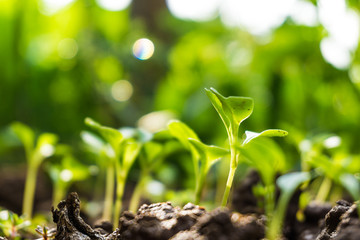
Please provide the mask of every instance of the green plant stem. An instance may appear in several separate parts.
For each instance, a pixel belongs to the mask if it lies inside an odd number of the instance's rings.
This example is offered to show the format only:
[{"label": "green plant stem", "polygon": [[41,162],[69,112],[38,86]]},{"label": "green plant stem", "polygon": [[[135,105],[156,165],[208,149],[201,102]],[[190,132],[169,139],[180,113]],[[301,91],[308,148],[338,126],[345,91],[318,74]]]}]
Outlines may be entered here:
[{"label": "green plant stem", "polygon": [[115,178],[115,170],[113,164],[111,163],[108,167],[106,171],[106,181],[105,186],[106,184],[105,195],[104,206],[104,210],[102,218],[109,221],[111,220],[113,203],[114,196]]},{"label": "green plant stem", "polygon": [[63,182],[62,185],[59,179],[53,186],[53,206],[57,206],[59,203],[64,197],[65,196],[67,187],[66,186],[67,184]]},{"label": "green plant stem", "polygon": [[196,183],[195,198],[195,203],[197,206],[200,202],[203,188],[206,177],[206,166],[202,166],[201,169],[200,174],[198,178]]},{"label": "green plant stem", "polygon": [[221,206],[225,207],[227,205],[228,199],[232,185],[238,163],[239,154],[237,149],[236,147],[238,135],[238,128],[234,128],[236,129],[232,132],[235,134],[231,134],[228,130],[228,134],[230,141],[230,152],[231,156],[230,161],[230,168],[228,177],[222,202]]},{"label": "green plant stem", "polygon": [[130,201],[130,205],[129,210],[133,212],[134,213],[136,213],[138,209],[140,201],[145,185],[149,178],[149,173],[142,171],[141,176],[140,174],[140,179],[135,188],[131,199]]},{"label": "green plant stem", "polygon": [[38,166],[33,164],[29,164],[27,171],[26,181],[25,186],[23,200],[23,214],[27,220],[32,218],[33,203],[36,185],[37,175]]},{"label": "green plant stem", "polygon": [[115,203],[113,221],[114,229],[116,229],[118,227],[119,219],[122,208],[122,199],[124,191],[125,186],[126,174],[125,172],[121,170],[121,168],[119,160],[117,160],[115,164],[116,170],[116,178],[117,182],[116,191],[116,199]]},{"label": "green plant stem", "polygon": [[276,240],[281,239],[281,232],[283,221],[287,207],[287,205],[291,197],[293,192],[289,192],[282,195],[281,195],[277,206],[278,206],[272,218],[267,221],[268,229],[266,233],[266,239],[271,240]]},{"label": "green plant stem", "polygon": [[325,176],[320,186],[317,196],[316,196],[315,200],[319,202],[324,202],[326,199],[330,191],[332,183],[330,178],[326,177]]},{"label": "green plant stem", "polygon": [[268,218],[270,222],[273,217],[273,215],[275,208],[275,186],[271,184],[266,186],[265,187],[265,193],[264,197],[265,207],[265,214]]}]

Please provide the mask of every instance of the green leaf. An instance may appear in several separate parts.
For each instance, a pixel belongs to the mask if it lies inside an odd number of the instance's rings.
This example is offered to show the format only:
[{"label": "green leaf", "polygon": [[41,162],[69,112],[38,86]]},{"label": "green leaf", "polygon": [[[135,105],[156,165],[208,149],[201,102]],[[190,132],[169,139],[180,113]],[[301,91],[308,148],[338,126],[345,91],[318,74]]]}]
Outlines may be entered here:
[{"label": "green leaf", "polygon": [[223,96],[213,88],[205,89],[206,93],[214,107],[220,116],[222,120],[229,132],[231,128],[237,128],[240,124],[240,123],[246,119],[252,114],[254,103],[252,98],[235,96],[225,97]]},{"label": "green leaf", "polygon": [[187,139],[191,138],[194,139],[199,140],[199,139],[195,132],[183,122],[176,120],[172,120],[174,121],[170,121],[168,125],[168,128],[171,134],[181,142],[184,146],[186,148],[189,150],[191,149],[190,147],[189,140]]},{"label": "green leaf", "polygon": [[286,159],[284,154],[282,150],[278,144],[274,140],[270,138],[259,138],[244,146],[239,148],[242,157],[248,164],[256,169],[260,173],[262,181],[267,185],[273,184],[276,174],[280,172],[284,172],[286,165]]},{"label": "green leaf", "polygon": [[252,141],[252,140],[257,138],[260,137],[283,137],[288,135],[288,132],[280,129],[267,129],[269,130],[265,130],[259,133],[250,131],[245,131],[245,133],[243,139],[242,145],[245,145]]},{"label": "green leaf", "polygon": [[311,174],[308,172],[292,172],[294,173],[290,173],[280,176],[276,181],[278,186],[282,192],[283,193],[285,193],[289,195],[292,195],[295,190],[303,183],[311,179]]},{"label": "green leaf", "polygon": [[354,200],[359,200],[360,198],[360,185],[359,181],[353,174],[345,173],[340,176],[340,181],[343,187],[350,193]]},{"label": "green leaf", "polygon": [[23,123],[17,122],[11,124],[11,128],[13,132],[14,132],[24,145],[27,158],[29,161],[31,158],[31,156],[34,149],[35,135],[32,129]]},{"label": "green leaf", "polygon": [[120,146],[122,142],[124,139],[123,135],[116,129],[108,127],[103,126],[96,122],[90,118],[86,118],[85,120],[85,124],[97,131],[98,131],[99,134],[110,144],[114,151],[116,156],[118,156],[120,153]]},{"label": "green leaf", "polygon": [[104,147],[105,144],[103,140],[98,137],[98,136],[90,132],[86,131],[82,131],[80,134],[82,141],[88,145],[90,150],[95,153],[99,153]]},{"label": "green leaf", "polygon": [[[162,144],[151,141],[150,142],[146,142],[143,146],[143,154],[144,164],[148,165],[152,165],[155,160],[161,155],[163,150],[163,146]],[[143,166],[146,167],[151,167],[149,166]]]},{"label": "green leaf", "polygon": [[127,140],[124,145],[122,166],[125,171],[128,172],[138,155],[142,146],[140,143],[133,140]]},{"label": "green leaf", "polygon": [[226,149],[212,145],[207,145],[203,143],[196,139],[189,138],[189,142],[196,150],[199,154],[200,155],[200,159],[206,161],[204,162],[206,169],[206,171],[215,163],[221,158],[229,154],[229,151]]}]

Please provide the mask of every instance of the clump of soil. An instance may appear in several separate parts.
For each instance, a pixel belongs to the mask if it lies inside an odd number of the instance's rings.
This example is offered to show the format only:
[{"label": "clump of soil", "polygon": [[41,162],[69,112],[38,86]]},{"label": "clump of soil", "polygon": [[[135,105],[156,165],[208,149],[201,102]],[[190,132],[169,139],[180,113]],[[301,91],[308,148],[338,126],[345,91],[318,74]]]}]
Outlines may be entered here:
[{"label": "clump of soil", "polygon": [[187,239],[201,240],[224,239],[238,239],[259,240],[263,238],[265,232],[264,219],[253,214],[245,215],[237,213],[232,213],[227,209],[217,209],[209,213],[203,208],[193,204],[189,203],[182,208],[172,206],[170,202],[164,203],[157,203],[148,205],[144,204],[136,214],[126,211],[122,215],[119,221],[119,228],[112,232],[108,231],[112,228],[111,223],[105,222],[96,225],[96,229],[93,229],[80,218],[80,201],[76,193],[70,193],[66,201],[61,201],[58,205],[58,209],[52,209],[53,215],[53,219],[57,226],[56,240],[144,240],[165,240],[170,239],[174,240]]}]

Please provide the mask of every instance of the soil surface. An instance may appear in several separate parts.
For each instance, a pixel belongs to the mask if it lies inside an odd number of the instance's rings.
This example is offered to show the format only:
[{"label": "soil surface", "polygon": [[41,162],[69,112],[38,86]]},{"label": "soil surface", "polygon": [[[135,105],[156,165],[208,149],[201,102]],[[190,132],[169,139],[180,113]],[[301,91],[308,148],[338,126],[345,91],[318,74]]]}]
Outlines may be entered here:
[{"label": "soil surface", "polygon": [[[209,212],[199,206],[189,203],[182,208],[173,206],[168,202],[163,203],[145,204],[141,206],[136,214],[127,211],[123,212],[119,220],[119,227],[112,232],[113,225],[109,222],[98,222],[93,228],[80,217],[80,200],[77,193],[70,193],[66,200],[60,202],[56,209],[52,208],[53,220],[57,225],[55,240],[161,240],[169,239],[174,240],[257,240],[264,239],[266,218],[259,214],[244,214],[233,212],[226,208],[219,208]],[[283,240],[360,240],[360,222],[357,211],[357,205],[341,200],[334,206],[310,204],[304,211],[306,222],[285,223]],[[0,236],[0,240],[7,239]],[[286,236],[286,232],[292,232]]]}]

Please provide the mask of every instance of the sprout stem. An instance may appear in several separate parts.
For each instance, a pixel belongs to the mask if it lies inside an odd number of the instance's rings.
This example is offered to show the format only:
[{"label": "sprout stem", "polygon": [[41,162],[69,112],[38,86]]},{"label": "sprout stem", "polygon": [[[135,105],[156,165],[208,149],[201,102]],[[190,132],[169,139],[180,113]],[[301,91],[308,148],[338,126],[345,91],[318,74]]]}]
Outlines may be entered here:
[{"label": "sprout stem", "polygon": [[115,172],[114,167],[112,162],[108,167],[106,173],[106,184],[105,195],[104,208],[103,217],[101,217],[105,220],[111,220],[112,211],[114,195],[115,177]]},{"label": "sprout stem", "polygon": [[321,184],[317,195],[315,199],[316,201],[320,202],[324,202],[326,199],[330,191],[332,183],[331,182],[330,178],[326,177],[325,176]]},{"label": "sprout stem", "polygon": [[149,174],[147,172],[143,171],[140,176],[140,179],[134,190],[132,197],[130,201],[130,205],[129,210],[135,213],[137,212],[139,205],[141,196],[143,192],[145,185],[149,178]]},{"label": "sprout stem", "polygon": [[33,203],[36,185],[37,173],[38,167],[33,164],[30,163],[28,168],[27,170],[27,174],[23,199],[23,214],[27,220],[32,218]]},{"label": "sprout stem", "polygon": [[203,188],[206,177],[206,173],[205,166],[202,166],[199,177],[198,178],[196,183],[195,198],[195,203],[197,206],[200,202]]}]

